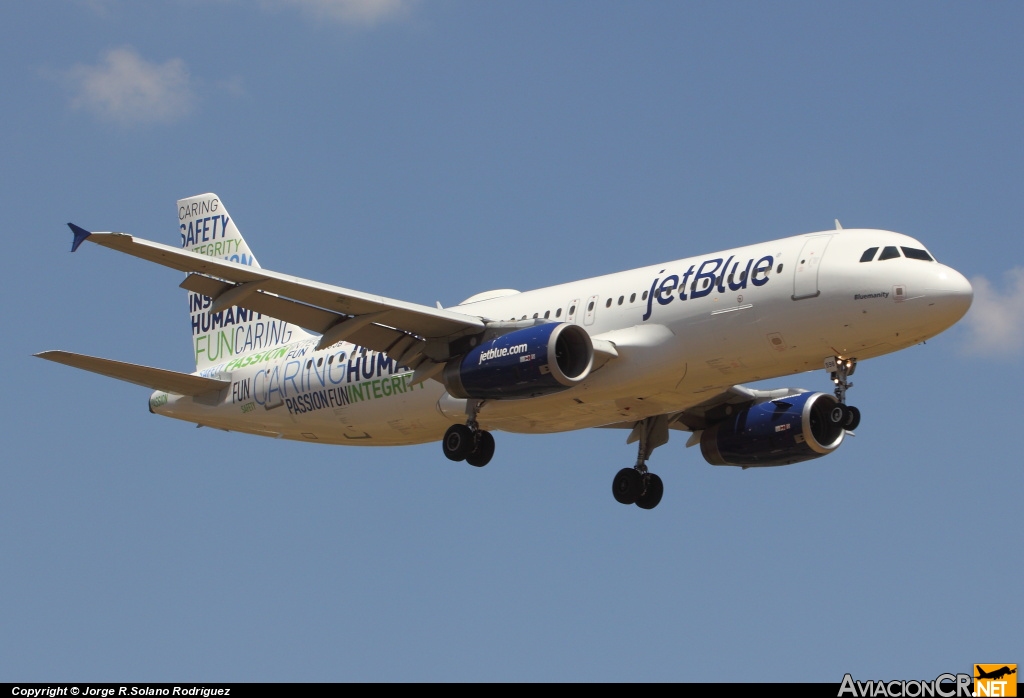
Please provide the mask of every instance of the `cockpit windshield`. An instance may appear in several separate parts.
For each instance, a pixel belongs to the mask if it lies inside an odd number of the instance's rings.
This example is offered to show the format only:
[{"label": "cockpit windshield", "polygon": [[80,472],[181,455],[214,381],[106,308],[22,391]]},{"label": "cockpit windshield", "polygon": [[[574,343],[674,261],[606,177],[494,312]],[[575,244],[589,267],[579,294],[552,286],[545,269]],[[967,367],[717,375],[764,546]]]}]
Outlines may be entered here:
[{"label": "cockpit windshield", "polygon": [[[934,259],[925,249],[902,246],[886,246],[878,256],[876,261],[880,261],[904,257],[909,259],[934,262]],[[866,249],[862,254],[859,261],[862,263],[874,261],[879,248],[877,246]]]},{"label": "cockpit windshield", "polygon": [[901,247],[902,250],[905,257],[909,259],[914,259],[926,261],[935,261],[932,257],[926,250],[907,247]]}]

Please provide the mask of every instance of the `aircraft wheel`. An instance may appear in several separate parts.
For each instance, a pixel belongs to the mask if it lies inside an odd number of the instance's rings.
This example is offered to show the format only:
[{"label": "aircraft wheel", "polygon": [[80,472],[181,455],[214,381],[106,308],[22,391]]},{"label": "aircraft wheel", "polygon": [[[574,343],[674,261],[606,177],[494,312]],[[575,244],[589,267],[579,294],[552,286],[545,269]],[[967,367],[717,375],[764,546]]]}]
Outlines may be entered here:
[{"label": "aircraft wheel", "polygon": [[648,473],[645,492],[636,500],[636,505],[643,509],[653,509],[659,504],[662,498],[664,489],[662,479],[654,473]]},{"label": "aircraft wheel", "polygon": [[859,425],[861,417],[860,411],[858,408],[851,406],[847,406],[847,415],[844,424],[844,429],[848,431],[854,431]]},{"label": "aircraft wheel", "polygon": [[841,403],[836,403],[829,412],[829,420],[834,425],[844,425],[848,419],[849,411],[846,405]]},{"label": "aircraft wheel", "polygon": [[633,468],[624,468],[618,472],[613,481],[613,495],[616,500],[623,504],[632,504],[636,502],[643,492],[643,477],[640,472]]},{"label": "aircraft wheel", "polygon": [[442,443],[445,456],[453,461],[464,461],[472,451],[474,443],[473,433],[468,426],[460,424],[450,426],[446,433]]},{"label": "aircraft wheel", "polygon": [[488,431],[480,430],[474,434],[474,448],[465,458],[466,462],[475,467],[482,467],[488,464],[493,456],[495,451],[495,441],[492,435]]}]

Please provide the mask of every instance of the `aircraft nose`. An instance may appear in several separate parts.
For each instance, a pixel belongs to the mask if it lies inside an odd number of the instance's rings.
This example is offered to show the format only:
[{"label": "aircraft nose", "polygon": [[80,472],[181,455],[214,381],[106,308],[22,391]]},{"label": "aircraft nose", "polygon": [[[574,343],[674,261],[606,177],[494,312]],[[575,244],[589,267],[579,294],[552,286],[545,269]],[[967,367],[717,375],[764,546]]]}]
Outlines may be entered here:
[{"label": "aircraft nose", "polygon": [[966,314],[973,301],[973,289],[969,281],[959,271],[942,265],[932,282],[926,294],[948,317],[951,324],[957,321]]}]

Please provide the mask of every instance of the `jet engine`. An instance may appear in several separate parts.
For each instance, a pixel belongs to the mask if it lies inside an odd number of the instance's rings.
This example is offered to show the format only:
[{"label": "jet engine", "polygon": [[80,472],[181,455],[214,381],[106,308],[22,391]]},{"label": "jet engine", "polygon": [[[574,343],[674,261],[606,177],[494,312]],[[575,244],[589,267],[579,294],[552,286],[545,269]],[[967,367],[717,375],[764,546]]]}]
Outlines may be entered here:
[{"label": "jet engine", "polygon": [[443,382],[452,397],[484,399],[534,397],[561,391],[573,386],[586,378],[593,364],[593,345],[589,335],[582,327],[567,323],[545,323],[513,331],[482,343],[463,356],[449,361],[443,372]]},{"label": "jet engine", "polygon": [[842,426],[846,412],[834,397],[828,394],[807,392],[752,405],[711,426],[703,431],[700,442],[702,454],[711,465],[731,465],[747,467],[781,466],[817,458],[832,452],[841,444],[846,432]]}]

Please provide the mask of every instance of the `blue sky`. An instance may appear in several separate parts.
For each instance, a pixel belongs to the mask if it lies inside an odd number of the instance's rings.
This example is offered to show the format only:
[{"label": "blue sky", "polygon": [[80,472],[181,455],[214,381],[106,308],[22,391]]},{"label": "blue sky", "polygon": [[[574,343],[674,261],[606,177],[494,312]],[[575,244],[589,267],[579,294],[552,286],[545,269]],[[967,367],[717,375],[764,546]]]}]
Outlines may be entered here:
[{"label": "blue sky", "polygon": [[[821,681],[929,678],[981,662],[1023,662],[1021,529],[1020,374],[1024,349],[1022,6],[1018,3],[465,2],[456,0],[168,0],[158,3],[43,0],[4,4],[0,65],[2,206],[7,252],[1,258],[9,391],[0,406],[5,431],[0,513],[0,681]],[[178,370],[191,370],[186,299],[177,273],[87,245],[72,256],[66,221],[176,243],[175,199],[217,191],[266,268],[415,302],[450,305],[486,288],[531,288],[844,224],[913,234],[975,283],[975,305],[961,324],[922,346],[860,364],[851,398],[865,416],[856,436],[829,458],[766,471],[711,467],[677,435],[651,459],[667,490],[662,504],[650,513],[612,501],[610,478],[636,456],[616,429],[533,437],[501,434],[493,463],[479,470],[444,460],[439,445],[365,450],[292,443],[196,428],[146,412],[147,390],[33,359],[33,352],[60,348]],[[829,390],[824,371],[769,383]]]}]

